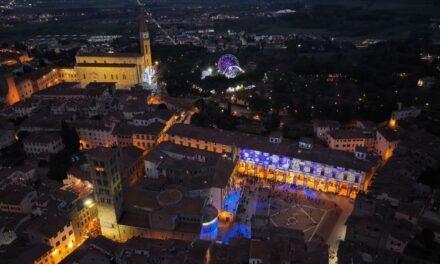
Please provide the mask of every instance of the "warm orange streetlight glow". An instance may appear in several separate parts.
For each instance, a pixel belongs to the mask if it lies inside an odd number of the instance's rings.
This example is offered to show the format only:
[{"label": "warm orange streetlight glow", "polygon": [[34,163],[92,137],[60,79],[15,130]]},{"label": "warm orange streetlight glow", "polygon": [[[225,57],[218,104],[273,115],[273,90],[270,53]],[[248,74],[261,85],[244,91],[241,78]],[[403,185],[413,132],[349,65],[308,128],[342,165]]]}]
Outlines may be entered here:
[{"label": "warm orange streetlight glow", "polygon": [[389,126],[392,128],[396,127],[397,125],[397,121],[396,120],[391,118],[389,122]]}]

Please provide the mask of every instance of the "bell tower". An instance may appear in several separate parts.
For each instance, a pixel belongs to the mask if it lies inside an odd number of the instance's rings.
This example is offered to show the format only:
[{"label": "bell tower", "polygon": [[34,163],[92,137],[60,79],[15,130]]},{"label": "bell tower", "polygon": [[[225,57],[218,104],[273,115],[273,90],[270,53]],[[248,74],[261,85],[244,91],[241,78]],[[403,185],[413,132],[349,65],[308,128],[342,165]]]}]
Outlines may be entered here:
[{"label": "bell tower", "polygon": [[153,66],[151,53],[150,38],[148,29],[146,23],[146,19],[145,12],[141,11],[139,23],[140,39],[141,54],[143,54],[145,67],[149,67]]}]

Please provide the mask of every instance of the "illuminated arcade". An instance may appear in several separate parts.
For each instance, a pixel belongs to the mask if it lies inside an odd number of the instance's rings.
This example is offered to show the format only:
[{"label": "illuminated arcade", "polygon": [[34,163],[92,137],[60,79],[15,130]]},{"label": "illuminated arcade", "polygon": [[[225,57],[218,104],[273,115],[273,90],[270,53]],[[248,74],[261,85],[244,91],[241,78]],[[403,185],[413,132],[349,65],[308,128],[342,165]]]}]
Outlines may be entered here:
[{"label": "illuminated arcade", "polygon": [[239,174],[293,185],[313,190],[332,193],[344,196],[348,196],[351,198],[355,198],[358,192],[363,189],[363,185],[365,178],[365,173],[349,169],[341,168],[303,160],[247,149],[240,149],[237,165],[237,170]]}]

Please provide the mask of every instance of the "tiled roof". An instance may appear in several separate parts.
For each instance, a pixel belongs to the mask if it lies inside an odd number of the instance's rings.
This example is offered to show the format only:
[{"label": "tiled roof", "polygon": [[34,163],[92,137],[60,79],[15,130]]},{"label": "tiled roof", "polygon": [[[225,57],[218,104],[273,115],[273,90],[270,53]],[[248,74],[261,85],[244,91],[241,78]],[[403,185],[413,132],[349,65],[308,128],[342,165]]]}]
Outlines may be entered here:
[{"label": "tiled roof", "polygon": [[270,143],[267,137],[253,135],[232,131],[228,131],[212,129],[177,123],[168,130],[167,134],[211,142],[218,144],[233,146],[266,152],[272,154],[285,156],[325,164],[351,169],[365,171],[370,171],[375,165],[375,160],[369,161],[355,158],[353,153],[325,148],[314,147],[309,150],[299,149],[296,141],[285,139],[280,143]]}]

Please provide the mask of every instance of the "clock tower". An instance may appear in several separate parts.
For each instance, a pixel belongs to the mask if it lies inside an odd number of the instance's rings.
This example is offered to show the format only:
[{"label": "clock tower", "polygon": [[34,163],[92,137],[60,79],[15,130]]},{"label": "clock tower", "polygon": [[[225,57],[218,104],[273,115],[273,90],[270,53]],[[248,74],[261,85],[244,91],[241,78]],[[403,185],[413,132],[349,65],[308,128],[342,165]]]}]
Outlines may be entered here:
[{"label": "clock tower", "polygon": [[146,23],[146,19],[145,14],[142,10],[141,12],[140,19],[139,23],[140,23],[139,27],[140,35],[140,42],[141,52],[144,58],[144,63],[146,68],[151,67],[153,66],[151,53],[150,38],[148,29]]}]

